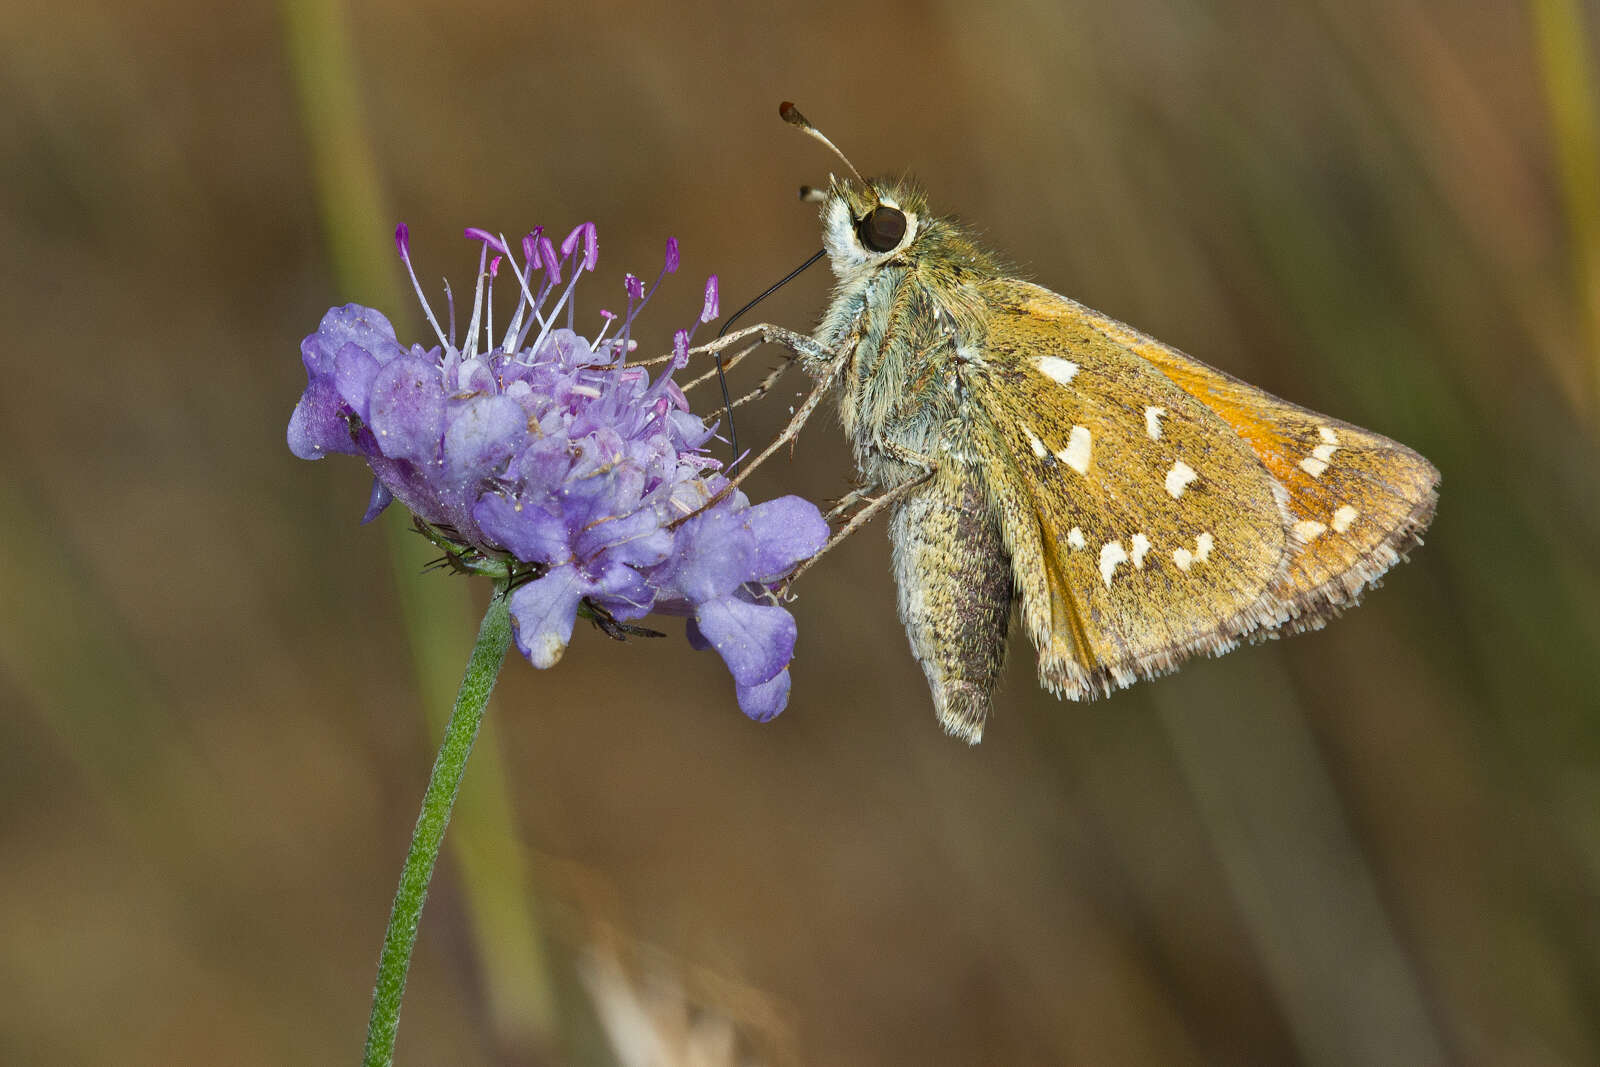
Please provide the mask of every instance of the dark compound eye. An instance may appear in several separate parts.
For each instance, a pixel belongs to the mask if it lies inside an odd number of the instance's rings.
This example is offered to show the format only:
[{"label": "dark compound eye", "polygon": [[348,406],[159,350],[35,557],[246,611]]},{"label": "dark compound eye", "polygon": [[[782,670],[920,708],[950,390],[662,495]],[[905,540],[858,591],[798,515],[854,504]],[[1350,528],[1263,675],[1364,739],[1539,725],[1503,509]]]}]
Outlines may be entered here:
[{"label": "dark compound eye", "polygon": [[880,253],[890,252],[898,246],[906,233],[907,221],[905,214],[897,208],[881,204],[857,223],[858,237],[868,249]]}]

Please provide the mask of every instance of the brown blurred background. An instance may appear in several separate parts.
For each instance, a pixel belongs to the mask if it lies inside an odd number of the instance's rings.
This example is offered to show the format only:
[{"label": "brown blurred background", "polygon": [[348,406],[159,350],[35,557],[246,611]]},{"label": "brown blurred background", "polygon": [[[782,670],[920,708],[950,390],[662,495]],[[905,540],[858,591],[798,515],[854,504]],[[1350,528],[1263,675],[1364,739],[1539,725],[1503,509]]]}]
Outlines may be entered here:
[{"label": "brown blurred background", "polygon": [[[685,269],[645,317],[645,344],[663,347],[715,270],[731,309],[818,247],[815,217],[793,194],[832,162],[774,114],[790,97],[868,172],[907,169],[1029,275],[1286,397],[1395,436],[1433,458],[1445,480],[1429,543],[1360,609],[1323,632],[1246,650],[1093,705],[1062,705],[1038,691],[1021,641],[985,744],[972,751],[940,734],[895,614],[881,524],[810,572],[794,609],[802,628],[789,710],[765,727],[742,719],[721,663],[669,638],[618,645],[582,627],[565,662],[544,674],[513,658],[495,699],[424,923],[399,1041],[401,1064],[612,1063],[591,997],[619,1013],[631,995],[658,1035],[737,1031],[742,1053],[775,1064],[1582,1064],[1600,1061],[1600,493],[1600,187],[1595,59],[1600,6],[1569,0],[886,4],[213,4],[10,4],[0,21],[0,294],[6,328],[0,438],[0,1061],[22,1064],[355,1063],[380,936],[435,742],[487,589],[418,570],[419,548],[391,522],[358,527],[368,481],[357,461],[298,462],[283,429],[304,380],[297,345],[331,303],[382,305],[410,338],[423,334],[388,244],[394,221],[408,220],[424,278],[468,284],[477,257],[459,229],[600,224],[602,262],[579,307],[615,304],[624,270],[653,276],[667,234],[682,239]],[[849,460],[832,420],[818,420],[793,460],[765,468],[756,494],[840,495]],[[764,306],[759,317],[808,329],[827,295],[820,267]],[[795,379],[739,425],[751,442],[774,432],[801,382]]]}]

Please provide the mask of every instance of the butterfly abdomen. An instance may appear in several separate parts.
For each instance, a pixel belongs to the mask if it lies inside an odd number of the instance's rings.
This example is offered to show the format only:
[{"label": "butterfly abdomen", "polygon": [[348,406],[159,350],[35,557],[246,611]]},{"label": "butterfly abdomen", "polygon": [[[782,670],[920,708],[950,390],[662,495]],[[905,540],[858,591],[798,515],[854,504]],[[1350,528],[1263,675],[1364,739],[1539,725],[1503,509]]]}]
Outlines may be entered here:
[{"label": "butterfly abdomen", "polygon": [[970,476],[959,463],[942,464],[931,480],[898,507],[890,523],[894,573],[899,591],[899,609],[913,652],[927,677],[941,725],[951,734],[976,744],[980,739],[1004,661],[1013,594],[1011,564],[1001,540],[1001,532],[980,480]]}]

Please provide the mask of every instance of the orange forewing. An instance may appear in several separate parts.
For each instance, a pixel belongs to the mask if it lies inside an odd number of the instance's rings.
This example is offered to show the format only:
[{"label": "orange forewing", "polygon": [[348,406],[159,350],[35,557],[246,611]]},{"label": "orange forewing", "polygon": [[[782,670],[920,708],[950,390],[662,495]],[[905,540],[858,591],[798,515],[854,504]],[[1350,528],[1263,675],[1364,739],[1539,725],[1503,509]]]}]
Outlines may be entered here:
[{"label": "orange forewing", "polygon": [[[976,445],[990,468],[1010,473],[990,487],[1015,572],[1025,624],[1039,649],[1041,681],[1066,696],[1088,698],[1168,670],[1198,651],[1217,655],[1245,639],[1320,626],[1399,559],[1431,517],[1438,475],[1423,458],[1385,437],[1279,400],[1058,294],[1007,278],[988,286],[991,312],[976,396],[986,417]],[[1072,437],[1080,432],[1092,445],[1082,469],[1072,463]],[[1180,460],[1191,469],[1173,483],[1163,481]],[[1039,368],[1061,369],[1064,360],[1075,369],[1053,377]],[[1210,552],[1197,557],[1197,537],[1204,533]]]},{"label": "orange forewing", "polygon": [[1108,317],[1083,308],[1096,327],[1159,370],[1181,388],[1220,416],[1252,449],[1269,472],[1287,492],[1291,526],[1301,524],[1300,546],[1276,591],[1307,610],[1348,603],[1415,544],[1433,516],[1440,473],[1424,457],[1392,439],[1281,400]]}]

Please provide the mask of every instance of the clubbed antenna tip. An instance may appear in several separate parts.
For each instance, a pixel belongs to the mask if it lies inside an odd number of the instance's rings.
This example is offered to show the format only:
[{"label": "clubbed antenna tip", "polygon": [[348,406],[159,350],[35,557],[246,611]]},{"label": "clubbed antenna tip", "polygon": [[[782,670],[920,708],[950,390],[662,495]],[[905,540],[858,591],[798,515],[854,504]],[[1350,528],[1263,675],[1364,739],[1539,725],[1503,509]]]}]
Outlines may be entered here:
[{"label": "clubbed antenna tip", "polygon": [[810,123],[792,102],[786,100],[780,104],[779,112],[781,119],[819,141],[839,157],[864,187],[867,183],[861,174],[837,146]]}]

